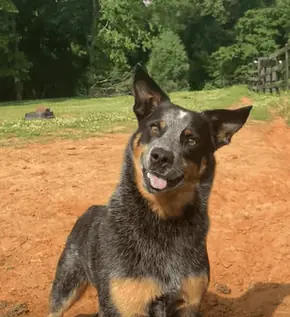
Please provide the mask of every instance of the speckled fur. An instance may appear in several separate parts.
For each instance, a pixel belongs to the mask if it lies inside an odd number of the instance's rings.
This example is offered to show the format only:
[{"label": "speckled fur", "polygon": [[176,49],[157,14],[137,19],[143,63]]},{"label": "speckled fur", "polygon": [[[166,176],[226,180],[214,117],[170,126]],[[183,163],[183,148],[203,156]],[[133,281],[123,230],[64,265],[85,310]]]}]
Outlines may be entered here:
[{"label": "speckled fur", "polygon": [[[246,121],[251,107],[245,108],[239,112],[206,112],[202,113],[192,112],[172,104],[169,99],[142,68],[138,67],[136,71],[134,88],[135,98],[134,110],[139,122],[138,130],[133,134],[126,148],[120,181],[107,206],[92,206],[77,221],[67,240],[64,250],[59,260],[50,298],[50,317],[60,317],[81,294],[87,284],[92,284],[98,291],[99,315],[104,317],[177,316],[198,317],[200,302],[209,282],[210,270],[206,244],[206,239],[209,227],[208,202],[214,176],[215,166],[214,151],[228,141],[231,137]],[[204,140],[204,146],[187,158],[199,168],[206,161],[199,178],[193,185],[194,194],[191,201],[187,201],[182,207],[179,214],[166,217],[162,217],[152,209],[147,199],[138,189],[136,182],[136,167],[134,163],[134,142],[138,136],[138,145],[166,144],[173,149],[175,154],[183,156],[182,148],[179,142],[182,131],[190,125],[194,127],[198,121],[202,123],[197,132]],[[146,122],[156,117],[166,123],[169,132],[162,138],[151,139],[145,136]],[[227,134],[228,139],[217,140],[220,126],[224,127],[229,120],[239,126],[230,125],[231,135]],[[218,124],[221,119],[224,124]]]}]

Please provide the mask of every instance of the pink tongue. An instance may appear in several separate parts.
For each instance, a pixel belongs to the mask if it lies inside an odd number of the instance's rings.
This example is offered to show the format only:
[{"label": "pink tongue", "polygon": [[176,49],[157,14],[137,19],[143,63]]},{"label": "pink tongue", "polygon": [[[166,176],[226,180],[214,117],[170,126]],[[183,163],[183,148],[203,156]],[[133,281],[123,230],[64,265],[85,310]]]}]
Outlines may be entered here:
[{"label": "pink tongue", "polygon": [[149,173],[148,175],[150,182],[151,186],[156,189],[163,190],[167,185],[167,181]]}]

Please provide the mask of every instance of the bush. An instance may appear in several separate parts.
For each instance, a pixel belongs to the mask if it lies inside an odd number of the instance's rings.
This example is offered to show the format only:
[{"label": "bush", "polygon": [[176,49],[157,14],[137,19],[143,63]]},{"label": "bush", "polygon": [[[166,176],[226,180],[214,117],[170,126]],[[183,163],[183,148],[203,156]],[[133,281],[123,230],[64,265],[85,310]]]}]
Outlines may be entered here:
[{"label": "bush", "polygon": [[185,48],[178,35],[170,31],[166,31],[154,40],[152,49],[149,61],[147,66],[150,73],[156,80],[161,87],[168,91],[173,91],[187,89],[188,87],[188,83],[189,63]]}]

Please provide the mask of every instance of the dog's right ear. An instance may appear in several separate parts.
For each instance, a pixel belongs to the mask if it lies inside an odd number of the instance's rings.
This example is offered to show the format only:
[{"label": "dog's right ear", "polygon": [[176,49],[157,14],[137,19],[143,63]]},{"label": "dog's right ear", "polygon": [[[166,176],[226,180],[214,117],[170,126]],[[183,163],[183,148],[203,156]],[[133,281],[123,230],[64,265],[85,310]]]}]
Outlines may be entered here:
[{"label": "dog's right ear", "polygon": [[149,75],[145,69],[143,68],[141,64],[136,64],[134,71],[133,94],[134,92],[135,103],[133,109],[138,121],[142,120],[146,117],[153,111],[155,107],[157,107],[162,103],[166,101],[170,101],[170,99],[167,95],[157,84]]}]

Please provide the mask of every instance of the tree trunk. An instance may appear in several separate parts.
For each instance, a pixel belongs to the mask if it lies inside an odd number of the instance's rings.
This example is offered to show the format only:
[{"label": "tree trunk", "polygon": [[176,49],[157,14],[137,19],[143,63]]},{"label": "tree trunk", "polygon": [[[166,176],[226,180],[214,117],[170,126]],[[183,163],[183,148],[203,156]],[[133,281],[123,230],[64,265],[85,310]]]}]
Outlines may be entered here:
[{"label": "tree trunk", "polygon": [[89,60],[88,82],[87,93],[88,95],[91,86],[93,82],[94,69],[95,51],[95,45],[96,29],[97,25],[98,9],[97,0],[92,0],[92,21],[91,26],[90,39],[87,38],[87,49]]},{"label": "tree trunk", "polygon": [[[14,77],[14,83],[16,95],[16,99],[17,101],[21,101],[22,99],[22,91],[23,85],[21,80],[16,74]],[[16,35],[14,45],[14,56],[16,57],[19,51],[18,43],[18,39]],[[15,16],[14,16],[12,25],[13,33],[14,34],[16,34],[16,25]],[[21,70],[18,70],[18,74],[20,71]]]},{"label": "tree trunk", "polygon": [[16,95],[16,100],[18,101],[22,101],[23,97],[22,94],[23,90],[23,86],[21,81],[17,78],[15,76],[14,80]]}]

